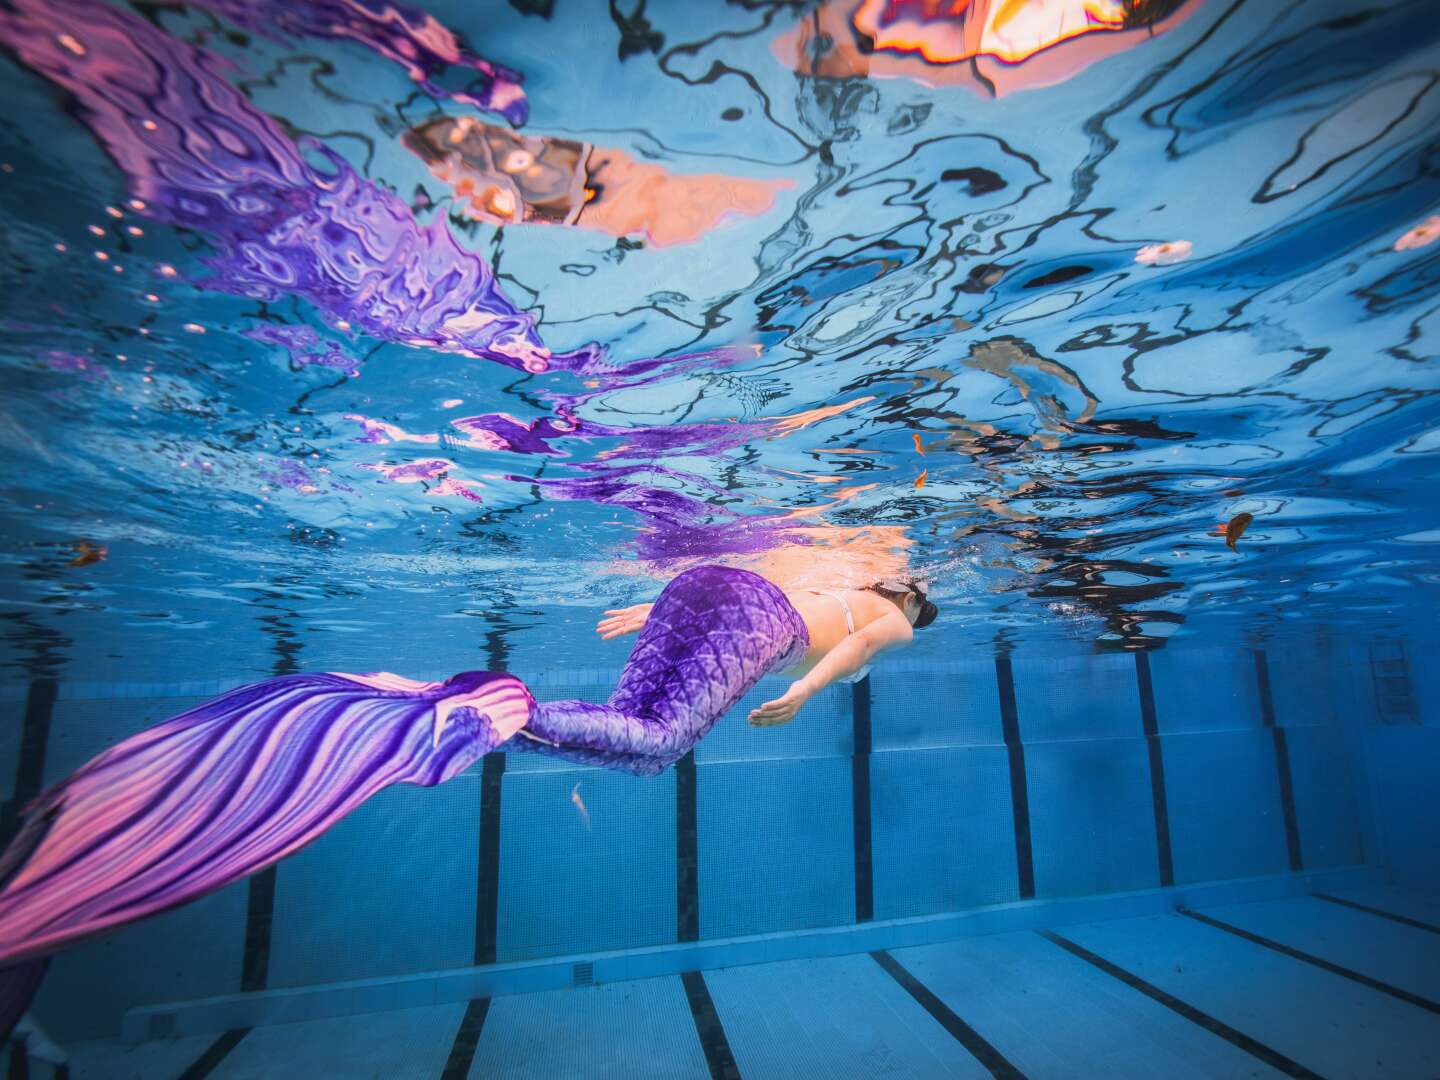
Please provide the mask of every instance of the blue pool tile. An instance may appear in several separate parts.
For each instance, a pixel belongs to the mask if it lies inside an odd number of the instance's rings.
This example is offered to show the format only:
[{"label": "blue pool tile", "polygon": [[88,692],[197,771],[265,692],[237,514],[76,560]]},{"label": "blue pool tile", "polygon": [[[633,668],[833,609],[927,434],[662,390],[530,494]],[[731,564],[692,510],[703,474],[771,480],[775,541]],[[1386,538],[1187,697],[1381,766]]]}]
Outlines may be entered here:
[{"label": "blue pool tile", "polygon": [[[214,1042],[215,1036],[207,1035],[155,1041],[132,1045],[110,1038],[67,1043],[64,1048],[69,1058],[69,1073],[71,1080],[153,1080],[180,1076]],[[37,1065],[31,1065],[32,1077],[41,1068]]]},{"label": "blue pool tile", "polygon": [[1213,731],[1259,727],[1262,721],[1254,659],[1251,651],[1239,649],[1186,648],[1182,646],[1154,651],[1149,656],[1158,728],[1161,733]]},{"label": "blue pool tile", "polygon": [[875,919],[888,919],[952,911],[1018,899],[1014,824],[1007,752],[1003,746],[883,751],[870,756]]},{"label": "blue pool tile", "polygon": [[1258,729],[1251,731],[1210,732],[1163,737],[1164,767],[1175,874],[1177,883],[1214,880],[1285,872],[1289,867],[1272,732]]},{"label": "blue pool tile", "polygon": [[1312,647],[1294,645],[1266,650],[1266,662],[1276,723],[1283,726],[1335,725],[1340,720],[1328,675],[1329,666],[1324,655]]},{"label": "blue pool tile", "polygon": [[854,919],[854,859],[851,766],[849,758],[815,758],[713,763],[696,766],[698,821],[698,876],[701,937],[711,938],[848,923]]},{"label": "blue pool tile", "polygon": [[1379,726],[1371,730],[1370,747],[1378,800],[1378,815],[1385,863],[1398,883],[1440,892],[1440,785],[1436,785],[1436,761],[1440,761],[1440,727],[1400,726]]},{"label": "blue pool tile", "polygon": [[1401,990],[1434,1001],[1440,1001],[1440,935],[1314,898],[1303,897],[1202,908],[1203,913],[1252,933],[1318,957]]},{"label": "blue pool tile", "polygon": [[1369,988],[1186,917],[1169,915],[1063,927],[1058,933],[1197,1009],[1216,1018],[1324,1077],[1431,1077],[1440,1075],[1440,1017]]},{"label": "blue pool tile", "polygon": [[1150,770],[1146,743],[1140,738],[1028,743],[1025,752],[1036,895],[1041,898],[1123,891],[1159,885]]},{"label": "blue pool tile", "polygon": [[1354,767],[1343,731],[1333,727],[1287,728],[1285,734],[1304,868],[1311,869],[1363,862],[1359,808],[1354,782]]},{"label": "blue pool tile", "polygon": [[269,985],[288,986],[422,971],[473,964],[480,802],[478,773],[473,770],[434,788],[398,784],[376,795],[312,844],[277,866]]},{"label": "blue pool tile", "polygon": [[244,943],[247,885],[240,882],[186,905],[61,952],[54,957],[35,1001],[34,1011],[56,1040],[89,1039],[118,1034],[122,1014],[131,1007],[238,992]]},{"label": "blue pool tile", "polygon": [[252,1029],[209,1075],[216,1080],[315,1080],[326,1077],[381,1077],[403,1080],[438,1077],[442,1072],[466,1005],[460,1003],[272,1025]]},{"label": "blue pool tile", "polygon": [[1423,891],[1381,882],[1326,887],[1321,892],[1400,917],[1414,920],[1440,929],[1440,892]]},{"label": "blue pool tile", "polygon": [[764,678],[728,712],[696,747],[695,760],[699,763],[779,757],[816,757],[849,755],[853,749],[852,688],[849,684],[833,685],[809,700],[793,722],[773,727],[757,728],[746,722],[749,712],[763,703],[783,695],[789,684],[788,679]]},{"label": "blue pool tile", "polygon": [[872,1076],[986,1078],[991,1074],[868,955],[790,961],[705,972],[705,980],[741,1076],[748,1078],[855,1077]]},{"label": "blue pool tile", "polygon": [[1119,738],[1140,735],[1142,726],[1136,670],[1133,656],[1126,654],[1054,658],[1039,657],[1018,653],[1011,659],[1020,734],[1024,742],[1084,738]]},{"label": "blue pool tile", "polygon": [[[568,769],[507,772],[503,779],[497,941],[498,959],[504,961],[674,942],[676,933],[676,822],[674,770],[654,777],[572,766]],[[578,795],[589,816],[589,828],[571,797],[579,783]]]},{"label": "blue pool tile", "polygon": [[893,670],[883,665],[871,675],[873,746],[875,750],[996,744],[1003,743],[998,690],[993,658],[986,657],[951,666],[952,670],[935,672]]},{"label": "blue pool tile", "polygon": [[588,988],[499,997],[492,1000],[469,1075],[474,1080],[493,1077],[571,1077],[604,1080],[706,1080],[710,1075],[680,977],[671,976]]},{"label": "blue pool tile", "polygon": [[1216,1080],[1223,1077],[1280,1077],[1240,1050],[1033,933],[1009,933],[893,951],[893,957],[1030,1080],[1068,1080],[1075,1077],[1104,1077],[1116,1080]]}]

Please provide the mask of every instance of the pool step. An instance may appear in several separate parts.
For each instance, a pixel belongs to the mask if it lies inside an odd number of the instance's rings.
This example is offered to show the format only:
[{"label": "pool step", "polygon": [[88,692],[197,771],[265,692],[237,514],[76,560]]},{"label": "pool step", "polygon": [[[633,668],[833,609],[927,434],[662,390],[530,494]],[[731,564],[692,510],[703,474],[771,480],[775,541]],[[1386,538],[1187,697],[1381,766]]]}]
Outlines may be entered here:
[{"label": "pool step", "polygon": [[598,985],[787,960],[848,955],[927,945],[988,934],[1039,929],[1320,893],[1334,894],[1378,885],[1383,879],[1376,868],[1358,866],[1306,873],[1277,875],[1083,897],[1016,902],[933,916],[692,942],[627,950],[242,993],[130,1009],[123,1017],[120,1036],[126,1042],[222,1033],[230,1030],[571,988],[583,977]]}]

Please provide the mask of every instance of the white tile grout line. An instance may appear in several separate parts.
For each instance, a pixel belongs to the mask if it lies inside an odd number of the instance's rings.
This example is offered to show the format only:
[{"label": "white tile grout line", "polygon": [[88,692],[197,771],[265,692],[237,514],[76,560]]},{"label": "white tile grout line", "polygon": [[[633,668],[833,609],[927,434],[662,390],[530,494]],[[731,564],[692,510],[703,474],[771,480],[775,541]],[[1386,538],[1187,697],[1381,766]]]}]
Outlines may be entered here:
[{"label": "white tile grout line", "polygon": [[1170,913],[1182,906],[1193,908],[1294,897],[1382,881],[1383,873],[1377,866],[1348,867],[1084,897],[1019,902],[939,915],[561,957],[452,970],[270,990],[134,1008],[122,1017],[120,1040],[134,1044],[152,1038],[207,1034],[233,1029],[468,1001],[477,997],[491,997],[572,987],[577,963],[590,963],[596,984],[804,958],[829,957],[911,947],[980,935]]}]

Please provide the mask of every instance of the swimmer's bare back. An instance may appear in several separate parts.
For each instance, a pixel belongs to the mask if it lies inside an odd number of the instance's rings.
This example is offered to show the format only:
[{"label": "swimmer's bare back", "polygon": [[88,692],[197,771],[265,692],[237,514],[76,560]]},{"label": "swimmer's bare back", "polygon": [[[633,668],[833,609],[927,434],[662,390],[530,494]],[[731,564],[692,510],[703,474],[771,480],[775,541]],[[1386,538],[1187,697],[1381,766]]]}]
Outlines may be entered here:
[{"label": "swimmer's bare back", "polygon": [[[754,726],[773,726],[791,721],[809,698],[834,682],[845,680],[864,670],[883,651],[908,645],[913,638],[913,615],[880,595],[866,590],[837,590],[825,592],[801,591],[785,594],[807,625],[811,643],[803,661],[782,674],[797,676],[785,694],[752,710],[747,721]],[[854,624],[853,633],[847,624],[846,605]],[[840,593],[843,603],[833,593]]]},{"label": "swimmer's bare back", "polygon": [[[791,721],[806,701],[831,683],[847,679],[863,671],[875,656],[886,650],[908,645],[913,637],[912,625],[920,609],[908,595],[900,606],[872,591],[835,589],[822,592],[807,590],[785,591],[785,597],[804,622],[810,642],[802,660],[781,673],[794,679],[785,694],[751,711],[748,718],[753,726],[773,726]],[[602,638],[609,639],[641,630],[653,605],[643,604],[608,611],[596,628]],[[853,624],[853,632],[846,619],[846,607]]]},{"label": "swimmer's bare back", "polygon": [[[803,662],[783,674],[798,676],[811,671],[853,632],[847,627],[844,610],[830,591],[822,592],[806,590],[785,593],[787,598],[800,614],[809,631],[810,647]],[[866,638],[874,638],[881,648],[891,648],[909,644],[913,636],[910,621],[895,604],[876,593],[866,590],[838,590],[848,603],[854,619],[854,635],[869,631]],[[850,671],[841,672],[828,681],[842,679],[868,663],[867,659]]]}]

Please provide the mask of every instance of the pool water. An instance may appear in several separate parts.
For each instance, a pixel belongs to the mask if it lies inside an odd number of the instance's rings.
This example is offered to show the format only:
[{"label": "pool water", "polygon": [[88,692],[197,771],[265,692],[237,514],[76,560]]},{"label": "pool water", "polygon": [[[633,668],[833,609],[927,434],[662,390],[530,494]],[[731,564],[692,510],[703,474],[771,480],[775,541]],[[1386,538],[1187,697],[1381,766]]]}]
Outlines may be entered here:
[{"label": "pool water", "polygon": [[743,714],[786,688],[764,679],[674,768],[646,778],[520,753],[493,753],[444,785],[387,789],[297,855],[200,900],[56,955],[30,1011],[81,1076],[484,1075],[1440,1075],[1437,631],[1440,282],[1440,25],[1429,4],[1188,0],[505,1],[13,1],[2,11],[0,443],[5,544],[0,552],[0,839],[11,839],[27,802],[117,742],[236,686],[294,672],[514,672],[541,698],[606,699],[634,639],[600,640],[595,621],[705,563],[744,567],[793,589],[854,587],[901,574],[925,580],[941,616],[860,684],[828,687],[790,725],[757,731]]}]

